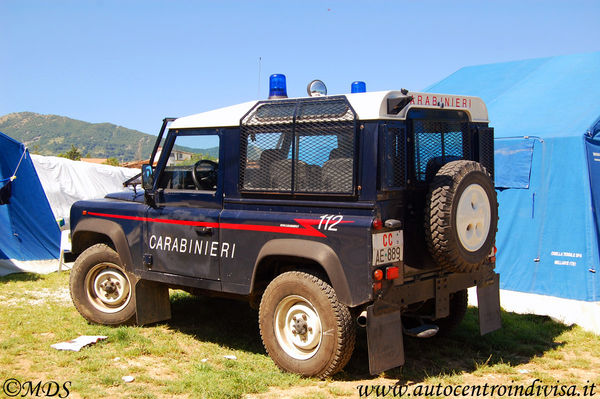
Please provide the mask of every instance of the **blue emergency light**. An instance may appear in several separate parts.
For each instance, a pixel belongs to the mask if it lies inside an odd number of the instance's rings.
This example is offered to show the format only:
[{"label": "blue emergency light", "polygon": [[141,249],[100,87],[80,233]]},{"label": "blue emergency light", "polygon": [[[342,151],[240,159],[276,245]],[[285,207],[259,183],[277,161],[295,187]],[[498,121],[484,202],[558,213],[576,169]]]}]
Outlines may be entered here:
[{"label": "blue emergency light", "polygon": [[286,79],[285,75],[281,74],[273,74],[270,76],[269,93],[269,99],[286,98],[288,97],[286,87]]},{"label": "blue emergency light", "polygon": [[362,93],[366,92],[366,86],[365,82],[361,81],[356,81],[351,84],[351,93]]}]

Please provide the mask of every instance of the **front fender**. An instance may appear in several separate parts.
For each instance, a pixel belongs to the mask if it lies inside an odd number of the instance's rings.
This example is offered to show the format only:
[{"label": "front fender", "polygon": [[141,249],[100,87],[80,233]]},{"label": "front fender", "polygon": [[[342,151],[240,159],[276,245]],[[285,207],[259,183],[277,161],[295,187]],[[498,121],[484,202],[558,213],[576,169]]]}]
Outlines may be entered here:
[{"label": "front fender", "polygon": [[86,241],[84,238],[84,233],[94,233],[107,236],[112,242],[123,263],[123,267],[128,271],[133,272],[133,264],[129,245],[121,226],[113,221],[95,218],[84,219],[78,222],[72,234],[72,252],[77,253],[82,253],[85,248]]},{"label": "front fender", "polygon": [[325,244],[318,242],[299,239],[274,239],[266,243],[261,249],[257,257],[253,273],[251,284],[253,289],[258,266],[262,260],[269,256],[291,256],[303,258],[314,261],[322,266],[326,273],[335,291],[339,301],[348,306],[353,306],[358,305],[353,303],[351,294],[347,279],[340,261],[337,255],[332,248]]}]

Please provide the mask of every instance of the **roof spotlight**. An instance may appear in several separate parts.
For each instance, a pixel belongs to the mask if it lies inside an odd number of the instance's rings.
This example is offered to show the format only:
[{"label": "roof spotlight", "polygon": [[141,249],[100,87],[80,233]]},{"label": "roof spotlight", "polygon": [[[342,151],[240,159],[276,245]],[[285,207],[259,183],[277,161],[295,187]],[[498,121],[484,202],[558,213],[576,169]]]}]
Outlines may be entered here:
[{"label": "roof spotlight", "polygon": [[327,94],[327,89],[325,84],[320,80],[313,80],[308,84],[307,89],[308,95],[311,97],[315,97],[326,96]]}]

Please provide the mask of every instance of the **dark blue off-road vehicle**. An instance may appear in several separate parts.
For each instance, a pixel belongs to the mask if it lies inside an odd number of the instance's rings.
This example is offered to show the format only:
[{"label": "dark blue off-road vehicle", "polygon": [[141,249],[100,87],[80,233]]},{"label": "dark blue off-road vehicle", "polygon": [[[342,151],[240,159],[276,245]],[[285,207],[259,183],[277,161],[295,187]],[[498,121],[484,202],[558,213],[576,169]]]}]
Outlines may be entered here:
[{"label": "dark blue off-road vehicle", "polygon": [[145,324],[170,318],[169,288],[239,297],[259,309],[260,331],[265,348],[280,368],[303,375],[324,377],[343,369],[354,349],[356,324],[367,328],[370,371],[376,373],[404,363],[403,334],[422,336],[445,333],[461,321],[467,306],[467,288],[477,286],[481,333],[500,328],[498,277],[494,272],[497,205],[493,182],[493,130],[488,125],[486,106],[475,97],[408,92],[404,90],[251,102],[173,120],[165,120],[149,164],[142,168],[142,190],[111,194],[102,200],[77,202],[71,209],[72,249],[77,258],[69,279],[74,306],[90,322],[113,325],[134,322]]}]

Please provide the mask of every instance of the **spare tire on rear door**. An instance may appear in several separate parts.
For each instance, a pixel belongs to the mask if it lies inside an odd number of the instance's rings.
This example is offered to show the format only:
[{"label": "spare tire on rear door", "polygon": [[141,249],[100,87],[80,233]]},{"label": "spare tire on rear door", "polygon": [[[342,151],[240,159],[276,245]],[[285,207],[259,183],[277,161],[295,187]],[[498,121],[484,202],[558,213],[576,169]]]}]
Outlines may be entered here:
[{"label": "spare tire on rear door", "polygon": [[489,256],[495,243],[498,215],[496,195],[490,175],[482,165],[473,161],[460,160],[447,163],[441,167],[433,179],[426,199],[425,216],[425,230],[428,247],[433,257],[439,265],[450,270],[468,272],[476,270]]}]

